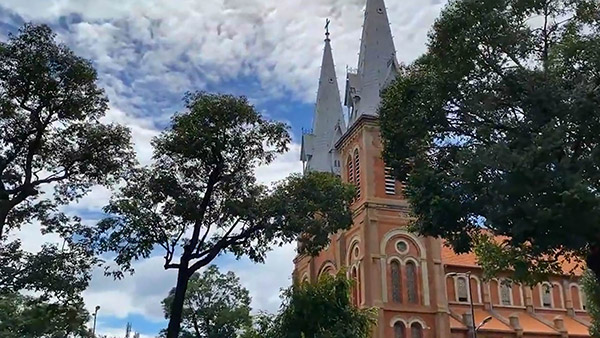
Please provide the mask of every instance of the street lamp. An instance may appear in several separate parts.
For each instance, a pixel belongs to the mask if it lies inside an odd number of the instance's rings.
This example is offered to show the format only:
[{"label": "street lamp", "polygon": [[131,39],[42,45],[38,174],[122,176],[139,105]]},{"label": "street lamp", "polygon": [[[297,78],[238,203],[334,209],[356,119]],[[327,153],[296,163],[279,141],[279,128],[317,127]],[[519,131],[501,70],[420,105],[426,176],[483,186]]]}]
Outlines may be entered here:
[{"label": "street lamp", "polygon": [[[470,275],[471,277],[471,271],[468,271],[467,273],[461,274],[454,272],[448,274],[447,276],[451,276],[466,275],[467,281],[468,290],[470,305],[470,309],[472,321],[471,322],[471,327],[473,334],[473,338],[477,338],[477,330],[486,323],[485,320],[481,323],[477,329],[475,326],[475,320],[474,309],[472,293],[471,288],[471,281]],[[487,321],[491,320],[491,318],[488,320]]]},{"label": "street lamp", "polygon": [[92,337],[95,338],[96,323],[97,319],[97,314],[100,308],[100,307],[98,304],[95,308],[95,311],[93,315],[94,317],[93,329],[92,333]]},{"label": "street lamp", "polygon": [[479,324],[475,330],[476,332],[486,324],[494,318],[490,316],[489,316],[487,317]]}]

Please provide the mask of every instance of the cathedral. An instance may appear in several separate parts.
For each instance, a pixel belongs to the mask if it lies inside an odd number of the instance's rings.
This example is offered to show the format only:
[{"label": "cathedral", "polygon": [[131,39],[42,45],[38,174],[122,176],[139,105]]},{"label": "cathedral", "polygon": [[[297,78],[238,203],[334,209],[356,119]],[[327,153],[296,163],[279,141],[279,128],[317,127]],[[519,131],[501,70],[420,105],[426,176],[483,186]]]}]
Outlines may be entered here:
[{"label": "cathedral", "polygon": [[590,319],[586,312],[586,298],[578,282],[578,274],[566,274],[572,267],[564,266],[565,276],[551,276],[548,281],[534,287],[503,282],[510,272],[488,281],[482,279],[482,273],[473,254],[457,255],[439,239],[422,237],[407,231],[409,206],[402,193],[402,184],[392,177],[381,155],[382,149],[377,112],[381,91],[398,75],[398,62],[384,0],[367,0],[357,68],[346,73],[346,87],[341,100],[333,59],[330,35],[327,30],[312,131],[303,135],[301,157],[305,171],[319,171],[336,173],[345,181],[357,185],[358,195],[352,206],[354,223],[351,229],[331,236],[331,245],[316,257],[296,256],[294,275],[301,280],[315,281],[323,274],[334,274],[344,267],[355,283],[352,298],[357,306],[378,308],[378,323],[373,333],[374,338],[438,338],[461,337],[497,338],[520,337],[534,338],[559,337],[589,337]]}]

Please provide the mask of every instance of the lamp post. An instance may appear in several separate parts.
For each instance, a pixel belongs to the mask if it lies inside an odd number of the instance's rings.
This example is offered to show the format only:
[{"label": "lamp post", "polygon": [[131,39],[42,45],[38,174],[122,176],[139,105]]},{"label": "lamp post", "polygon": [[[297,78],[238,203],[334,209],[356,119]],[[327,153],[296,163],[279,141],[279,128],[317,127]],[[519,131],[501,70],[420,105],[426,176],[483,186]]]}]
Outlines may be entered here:
[{"label": "lamp post", "polygon": [[100,307],[98,304],[95,308],[95,311],[93,315],[94,316],[94,320],[92,333],[92,337],[95,338],[96,323],[97,319],[97,314],[100,308]]},{"label": "lamp post", "polygon": [[[471,326],[473,338],[477,338],[477,331],[484,325],[492,319],[491,317],[486,318],[478,327],[475,326],[475,322],[474,307],[470,279],[471,281],[471,271],[469,271],[463,274],[467,277],[467,283],[469,299],[470,303],[470,309],[472,321],[471,322]],[[454,276],[461,275],[461,274],[454,272],[447,275],[448,276]]]}]

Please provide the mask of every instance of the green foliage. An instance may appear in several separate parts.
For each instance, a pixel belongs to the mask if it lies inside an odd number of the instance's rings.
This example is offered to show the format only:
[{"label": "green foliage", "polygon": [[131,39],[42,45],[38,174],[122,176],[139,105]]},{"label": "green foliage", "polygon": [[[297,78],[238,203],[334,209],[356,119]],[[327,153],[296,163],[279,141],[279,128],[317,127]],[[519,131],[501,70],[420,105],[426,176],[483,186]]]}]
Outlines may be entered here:
[{"label": "green foliage", "polygon": [[600,284],[598,279],[594,272],[590,270],[586,270],[582,278],[581,283],[587,300],[586,309],[588,313],[592,319],[592,326],[590,329],[590,335],[593,337],[600,337]]},{"label": "green foliage", "polygon": [[[58,206],[78,199],[88,192],[91,186],[98,184],[109,185],[114,183],[122,169],[132,164],[134,157],[128,129],[118,125],[104,124],[100,122],[107,109],[107,99],[102,90],[96,86],[97,74],[90,62],[74,55],[66,46],[57,44],[54,35],[48,26],[26,24],[17,35],[10,35],[8,42],[0,42],[0,146],[0,239],[7,229],[17,228],[23,223],[39,220],[44,227],[52,229],[70,220],[58,210]],[[53,197],[44,197],[44,186],[54,187]]]},{"label": "green foliage", "polygon": [[[271,163],[276,156],[287,151],[290,137],[284,124],[265,120],[243,97],[202,93],[188,93],[185,98],[186,111],[175,115],[169,128],[153,141],[155,162],[150,166],[133,170],[126,178],[126,184],[105,209],[110,216],[99,222],[96,243],[100,251],[116,252],[116,264],[126,271],[132,271],[131,261],[148,257],[156,247],[165,249],[165,269],[177,269],[179,277],[170,320],[169,338],[177,337],[172,324],[178,322],[183,299],[188,277],[219,255],[228,252],[240,257],[244,255],[257,262],[262,262],[266,254],[273,246],[293,242],[302,234],[301,253],[316,253],[329,243],[328,234],[351,227],[352,221],[349,205],[355,193],[354,188],[333,175],[324,173],[312,173],[305,176],[292,176],[270,189],[256,181],[255,172],[257,166]],[[115,271],[116,276],[120,277],[122,271]]]},{"label": "green foliage", "polygon": [[43,337],[52,338],[75,337],[91,337],[85,326],[90,316],[85,309],[84,304],[81,298],[77,298],[64,302],[40,302],[37,298],[26,296],[16,293],[0,295],[0,336],[4,338],[36,338]]},{"label": "green foliage", "polygon": [[352,304],[350,294],[353,283],[346,277],[345,272],[341,272],[336,276],[324,275],[315,283],[306,283],[296,284],[283,293],[284,301],[281,311],[274,320],[273,328],[266,337],[273,338],[303,338],[307,337],[318,338],[369,338],[376,321],[376,311],[372,309],[359,309]]},{"label": "green foliage", "polygon": [[[249,291],[241,286],[238,278],[232,271],[222,275],[215,265],[211,265],[200,274],[196,273],[190,277],[184,303],[182,322],[182,334],[197,338],[212,338],[235,337],[238,331],[251,324]],[[163,301],[163,308],[166,318],[169,318],[170,312],[176,289],[172,289],[167,297]]]},{"label": "green foliage", "polygon": [[[404,67],[398,79],[384,92],[380,115],[386,162],[393,167],[398,178],[407,181],[406,193],[416,217],[413,227],[421,234],[447,238],[457,252],[465,252],[480,244],[480,261],[489,277],[502,270],[515,270],[515,279],[532,283],[549,273],[563,273],[556,261],[559,255],[572,259],[587,258],[590,269],[600,269],[600,119],[600,6],[596,0],[487,0],[477,1],[458,0],[450,2],[436,22],[430,35],[427,53],[410,66]],[[491,236],[501,235],[508,239],[499,242],[480,236],[483,228]],[[489,249],[498,254],[485,254]]]}]

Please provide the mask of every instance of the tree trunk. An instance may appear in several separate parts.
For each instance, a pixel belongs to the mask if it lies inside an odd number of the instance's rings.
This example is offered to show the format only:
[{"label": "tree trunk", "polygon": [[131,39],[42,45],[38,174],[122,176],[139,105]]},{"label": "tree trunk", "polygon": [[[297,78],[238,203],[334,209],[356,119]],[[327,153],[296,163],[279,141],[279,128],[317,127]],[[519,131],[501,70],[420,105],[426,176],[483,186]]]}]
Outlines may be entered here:
[{"label": "tree trunk", "polygon": [[0,241],[2,238],[4,233],[4,229],[10,208],[7,207],[9,206],[2,205],[9,202],[0,202]]},{"label": "tree trunk", "polygon": [[189,273],[188,268],[189,262],[182,259],[180,268],[178,270],[178,274],[176,287],[173,302],[171,306],[170,313],[169,322],[167,332],[167,338],[178,338],[180,330],[182,318],[182,312],[185,298],[185,294],[187,289],[189,278]]}]

